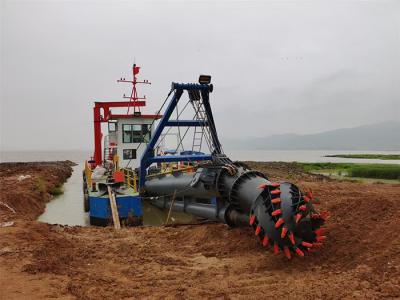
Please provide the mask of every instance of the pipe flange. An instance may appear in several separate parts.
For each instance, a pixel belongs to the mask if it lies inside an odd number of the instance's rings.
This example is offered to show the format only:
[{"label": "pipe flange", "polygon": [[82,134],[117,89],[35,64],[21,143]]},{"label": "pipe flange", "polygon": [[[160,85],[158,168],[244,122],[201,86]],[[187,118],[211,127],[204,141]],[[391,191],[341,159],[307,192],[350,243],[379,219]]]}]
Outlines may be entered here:
[{"label": "pipe flange", "polygon": [[234,181],[234,182],[228,196],[228,202],[232,203],[233,205],[237,206],[236,196],[238,189],[239,184],[241,183],[247,179],[249,179],[253,177],[257,177],[258,176],[268,180],[267,176],[266,176],[262,173],[258,171],[253,170],[249,170],[244,172]]}]

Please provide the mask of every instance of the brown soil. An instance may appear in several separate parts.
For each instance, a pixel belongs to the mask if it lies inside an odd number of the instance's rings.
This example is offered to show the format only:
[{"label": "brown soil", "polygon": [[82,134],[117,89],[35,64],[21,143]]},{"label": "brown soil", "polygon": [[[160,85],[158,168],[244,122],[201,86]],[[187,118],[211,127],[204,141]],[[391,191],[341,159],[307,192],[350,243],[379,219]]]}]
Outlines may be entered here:
[{"label": "brown soil", "polygon": [[[16,210],[15,214],[0,205],[2,220],[15,220],[14,226],[0,228],[0,299],[35,299],[58,298],[64,299],[211,298],[255,299],[262,298],[326,299],[349,298],[400,298],[400,208],[400,184],[367,184],[333,181],[324,177],[305,174],[294,165],[279,163],[260,163],[248,162],[251,166],[265,172],[273,179],[289,179],[304,189],[311,188],[320,200],[320,210],[329,210],[331,216],[327,223],[328,239],[319,252],[309,254],[304,259],[296,258],[289,261],[282,255],[275,256],[261,247],[251,232],[244,229],[231,229],[221,224],[210,224],[197,226],[167,227],[147,227],[125,228],[117,232],[111,228],[73,227],[46,224],[32,220],[42,212],[48,189],[51,185],[63,182],[70,172],[70,167],[66,164],[27,166],[21,170],[19,165],[1,165],[1,198]],[[40,176],[47,182],[47,191],[41,193],[45,198],[40,198],[35,183],[24,185],[24,181],[15,185],[16,174]]]},{"label": "brown soil", "polygon": [[71,166],[76,165],[69,161],[62,162],[13,163],[0,163],[0,222],[6,221],[9,219],[16,219],[33,220],[43,213],[46,203],[52,199],[51,193],[55,188],[60,186],[71,176],[72,172]]}]

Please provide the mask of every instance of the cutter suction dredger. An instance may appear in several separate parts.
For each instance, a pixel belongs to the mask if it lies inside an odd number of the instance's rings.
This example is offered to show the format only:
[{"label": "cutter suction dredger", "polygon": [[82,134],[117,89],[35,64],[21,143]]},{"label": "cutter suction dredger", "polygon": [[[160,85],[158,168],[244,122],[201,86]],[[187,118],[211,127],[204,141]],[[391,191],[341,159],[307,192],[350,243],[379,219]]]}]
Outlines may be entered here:
[{"label": "cutter suction dredger", "polygon": [[[140,172],[140,179],[141,195],[146,199],[159,208],[185,212],[202,218],[219,221],[233,227],[251,227],[263,246],[272,249],[274,253],[283,252],[286,257],[290,259],[293,254],[304,256],[307,252],[319,247],[325,239],[323,225],[327,216],[324,212],[320,214],[315,211],[313,204],[313,196],[311,192],[304,193],[294,184],[287,182],[272,182],[263,173],[250,169],[243,163],[231,161],[223,152],[218,137],[209,101],[209,94],[213,88],[209,82],[205,83],[200,80],[200,84],[172,84],[172,90],[174,94],[142,158]],[[210,155],[199,153],[190,155],[154,156],[154,147],[166,125],[178,125],[178,123],[196,126],[201,126],[210,151]],[[185,90],[188,91],[190,101],[204,113],[201,117],[195,116],[193,120],[171,121],[170,117]],[[186,162],[190,168],[178,169],[168,172],[152,174],[146,170],[153,163],[165,163]]]}]

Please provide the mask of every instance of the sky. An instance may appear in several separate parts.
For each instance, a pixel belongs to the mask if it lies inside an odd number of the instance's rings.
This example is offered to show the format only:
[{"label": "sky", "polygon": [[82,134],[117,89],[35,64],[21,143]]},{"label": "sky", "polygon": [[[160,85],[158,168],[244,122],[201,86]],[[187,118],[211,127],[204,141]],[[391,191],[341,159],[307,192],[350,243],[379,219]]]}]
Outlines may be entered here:
[{"label": "sky", "polygon": [[130,91],[128,86],[115,82],[121,77],[129,78],[130,69],[134,61],[141,66],[141,78],[150,80],[153,85],[140,88],[140,93],[145,94],[148,100],[147,111],[152,113],[158,110],[169,90],[171,82],[196,82],[199,74],[211,74],[214,87],[211,102],[219,135],[222,141],[226,138],[261,137],[275,134],[292,133],[305,134],[400,119],[400,1],[226,1],[13,1],[1,0],[1,7],[0,134],[1,150],[87,150],[93,147],[92,105],[94,101],[121,100],[122,95]]}]

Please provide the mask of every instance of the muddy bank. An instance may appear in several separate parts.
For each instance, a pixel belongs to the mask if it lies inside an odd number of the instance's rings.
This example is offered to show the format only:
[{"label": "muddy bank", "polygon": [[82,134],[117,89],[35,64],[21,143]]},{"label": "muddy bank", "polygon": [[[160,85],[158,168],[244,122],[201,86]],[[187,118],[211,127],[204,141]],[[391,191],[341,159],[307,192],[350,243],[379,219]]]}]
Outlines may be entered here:
[{"label": "muddy bank", "polygon": [[44,162],[22,163],[0,163],[0,223],[12,219],[35,220],[44,210],[45,204],[52,199],[52,194],[54,194],[71,175],[74,163],[69,161],[62,161],[58,162]]},{"label": "muddy bank", "polygon": [[[330,211],[331,216],[327,224],[327,242],[318,252],[307,255],[303,260],[298,258],[288,261],[282,255],[274,256],[271,250],[264,250],[250,231],[230,228],[221,224],[211,224],[199,226],[126,228],[116,232],[112,228],[74,227],[50,225],[22,218],[13,226],[0,229],[0,299],[44,299],[48,298],[71,299],[88,299],[187,298],[258,299],[262,298],[327,299],[352,298],[364,299],[400,297],[400,243],[398,237],[400,229],[400,184],[366,184],[333,181],[322,176],[305,174],[290,164],[247,162],[251,166],[268,174],[272,179],[291,180],[304,189],[311,188],[320,200],[319,209]],[[51,181],[57,173],[46,172],[43,177]],[[23,212],[23,206],[17,210],[17,214],[34,216],[33,212]]]}]

